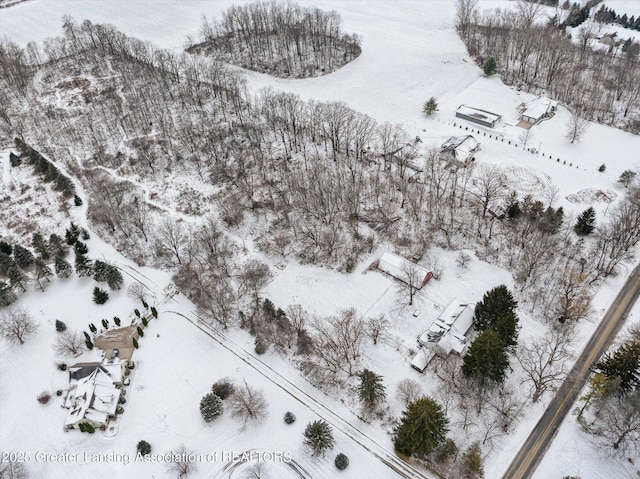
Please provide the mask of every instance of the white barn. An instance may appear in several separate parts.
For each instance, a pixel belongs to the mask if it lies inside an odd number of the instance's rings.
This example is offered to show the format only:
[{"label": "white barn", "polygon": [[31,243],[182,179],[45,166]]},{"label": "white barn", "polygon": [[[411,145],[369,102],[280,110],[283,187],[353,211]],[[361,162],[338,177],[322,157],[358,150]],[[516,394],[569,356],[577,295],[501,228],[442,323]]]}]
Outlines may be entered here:
[{"label": "white barn", "polygon": [[417,274],[418,283],[417,285],[418,289],[422,288],[430,280],[433,275],[433,273],[425,268],[397,255],[389,252],[385,252],[380,259],[378,263],[378,269],[405,283],[407,282],[409,272]]}]

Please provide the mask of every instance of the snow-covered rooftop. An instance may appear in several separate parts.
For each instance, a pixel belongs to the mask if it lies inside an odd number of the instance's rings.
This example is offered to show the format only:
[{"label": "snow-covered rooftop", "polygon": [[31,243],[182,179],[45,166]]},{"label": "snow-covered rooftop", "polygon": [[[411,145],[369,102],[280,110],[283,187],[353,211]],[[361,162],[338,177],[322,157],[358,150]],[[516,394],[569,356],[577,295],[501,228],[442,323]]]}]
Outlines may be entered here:
[{"label": "snow-covered rooftop", "polygon": [[385,252],[379,260],[378,269],[402,281],[407,282],[408,274],[415,272],[418,280],[421,285],[424,285],[432,277],[432,273],[427,269],[399,256],[389,252]]}]

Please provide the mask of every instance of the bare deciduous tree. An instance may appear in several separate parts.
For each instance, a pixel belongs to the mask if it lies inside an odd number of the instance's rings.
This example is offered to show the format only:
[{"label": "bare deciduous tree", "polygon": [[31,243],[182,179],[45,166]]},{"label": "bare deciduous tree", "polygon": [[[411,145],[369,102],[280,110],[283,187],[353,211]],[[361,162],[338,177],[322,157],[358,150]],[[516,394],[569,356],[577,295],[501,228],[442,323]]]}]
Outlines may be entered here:
[{"label": "bare deciduous tree", "polygon": [[[14,461],[9,460],[5,462],[4,459],[0,463],[0,478],[5,479],[28,479],[29,475],[25,463]],[[5,457],[4,453],[1,450],[0,453],[3,458]]]},{"label": "bare deciduous tree", "polygon": [[20,308],[12,311],[3,313],[0,317],[0,331],[5,338],[12,343],[24,344],[25,340],[38,329],[38,325],[28,312]]},{"label": "bare deciduous tree", "polygon": [[85,340],[84,336],[74,331],[66,331],[58,335],[54,348],[57,354],[62,355],[68,355],[66,354],[76,355],[82,352],[85,348]]},{"label": "bare deciduous tree", "polygon": [[176,474],[179,479],[183,479],[193,472],[197,469],[197,462],[196,464],[197,455],[183,445],[182,445],[176,450],[171,452],[171,459],[167,466],[170,472]]},{"label": "bare deciduous tree", "polygon": [[390,324],[388,320],[383,315],[367,319],[367,332],[369,336],[373,341],[373,344],[376,345],[379,339],[383,336],[385,331],[389,328]]},{"label": "bare deciduous tree", "polygon": [[588,125],[588,123],[586,119],[579,117],[574,111],[571,116],[566,126],[567,128],[565,138],[572,143],[581,139]]},{"label": "bare deciduous tree", "polygon": [[409,306],[413,305],[413,301],[420,292],[425,278],[422,270],[413,263],[408,261],[405,261],[402,267],[402,275],[399,282],[397,284],[397,290],[405,300],[408,300]]},{"label": "bare deciduous tree", "polygon": [[149,293],[149,290],[143,284],[138,282],[133,282],[127,290],[127,296],[137,302],[143,302]]},{"label": "bare deciduous tree", "polygon": [[243,479],[269,479],[270,477],[266,463],[262,462],[258,462],[247,469],[243,476]]},{"label": "bare deciduous tree", "polygon": [[397,396],[406,406],[415,401],[424,395],[423,391],[418,382],[411,379],[405,378],[398,383],[397,388]]},{"label": "bare deciduous tree", "polygon": [[293,332],[294,330],[299,336],[305,328],[308,318],[308,314],[303,308],[300,304],[294,304],[286,307],[286,315],[290,322]]},{"label": "bare deciduous tree", "polygon": [[537,402],[547,390],[553,390],[561,384],[570,369],[569,363],[573,356],[571,350],[574,339],[573,329],[567,325],[553,328],[553,329],[542,338],[535,339],[523,344],[519,349],[516,356],[526,375],[526,381],[531,382],[533,393],[532,398],[533,402]]},{"label": "bare deciduous tree", "polygon": [[344,372],[349,376],[353,376],[357,372],[361,355],[362,344],[366,334],[365,322],[354,308],[341,311],[340,316],[328,318],[316,318],[314,324],[317,335],[315,347],[315,352],[326,368],[333,373]]},{"label": "bare deciduous tree", "polygon": [[157,240],[160,248],[174,256],[178,264],[182,264],[181,256],[186,238],[186,233],[181,223],[171,218],[167,217],[162,220],[157,229]]},{"label": "bare deciduous tree", "polygon": [[244,380],[244,386],[236,388],[233,394],[228,401],[228,407],[233,417],[243,420],[243,430],[249,422],[258,423],[266,416],[267,403],[262,392],[250,386]]}]

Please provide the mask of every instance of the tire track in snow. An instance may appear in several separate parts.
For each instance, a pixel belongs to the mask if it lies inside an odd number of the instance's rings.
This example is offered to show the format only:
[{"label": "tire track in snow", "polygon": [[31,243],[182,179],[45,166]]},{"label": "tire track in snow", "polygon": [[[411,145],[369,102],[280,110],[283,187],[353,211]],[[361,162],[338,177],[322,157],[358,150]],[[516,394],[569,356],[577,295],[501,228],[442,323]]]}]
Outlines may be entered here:
[{"label": "tire track in snow", "polygon": [[[187,304],[182,301],[183,295],[166,298],[180,307],[182,311],[164,310],[163,312],[172,313],[184,318],[226,350],[242,361],[309,410],[328,422],[332,426],[366,450],[401,477],[408,479],[432,479],[437,476],[403,461],[365,433],[355,425],[342,417],[267,364],[253,355],[218,329],[210,325]],[[127,274],[144,285],[151,290],[148,283],[152,283],[157,289],[158,297],[164,296],[164,289],[132,266],[119,263],[128,270]]]}]

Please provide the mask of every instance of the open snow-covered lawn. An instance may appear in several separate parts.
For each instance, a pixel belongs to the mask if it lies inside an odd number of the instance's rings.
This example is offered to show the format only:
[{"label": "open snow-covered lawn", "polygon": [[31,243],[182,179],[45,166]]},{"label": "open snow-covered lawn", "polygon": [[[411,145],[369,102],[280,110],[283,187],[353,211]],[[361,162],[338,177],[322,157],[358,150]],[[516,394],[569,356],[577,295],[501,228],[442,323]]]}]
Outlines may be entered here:
[{"label": "open snow-covered lawn", "polygon": [[[183,444],[206,457],[199,464],[198,477],[217,477],[225,462],[222,453],[253,450],[290,453],[311,478],[336,477],[332,459],[338,451],[348,454],[352,464],[340,476],[394,478],[396,474],[338,429],[336,449],[324,459],[311,459],[301,445],[304,426],[317,417],[318,406],[304,404],[267,379],[243,359],[172,311],[189,309],[183,302],[160,306],[160,320],[152,322],[133,359],[137,363],[127,395],[127,403],[114,436],[61,431],[66,412],[55,394],[48,405],[37,404],[36,396],[45,389],[51,392],[66,387],[68,374],[57,370],[52,347],[56,333],[52,322],[62,318],[70,328],[85,329],[88,322],[116,316],[127,317],[136,305],[120,290],[103,307],[91,303],[92,281],[75,279],[54,282],[45,293],[31,292],[18,302],[42,323],[39,331],[23,346],[0,345],[0,450],[14,450],[135,454],[135,444],[142,438],[151,443],[155,452],[164,453]],[[455,33],[453,0],[349,1],[305,0],[298,3],[339,11],[344,21],[344,30],[362,35],[363,53],[357,60],[331,75],[303,80],[282,80],[251,72],[247,74],[249,91],[270,87],[318,100],[341,101],[381,122],[401,123],[411,135],[419,135],[425,144],[438,147],[447,137],[468,133],[456,123],[455,110],[463,103],[499,113],[504,121],[488,139],[489,130],[466,123],[465,128],[480,130],[477,162],[501,165],[510,176],[509,188],[542,195],[547,179],[559,188],[554,203],[575,214],[590,205],[589,190],[613,191],[618,199],[624,193],[617,180],[622,170],[639,168],[640,137],[591,122],[581,142],[571,144],[564,138],[569,112],[561,106],[554,117],[530,129],[528,144],[547,156],[534,155],[519,147],[523,130],[514,126],[519,105],[534,96],[504,85],[496,78],[484,78]],[[409,368],[409,350],[415,346],[415,338],[454,297],[474,303],[495,284],[513,285],[508,273],[474,258],[467,270],[455,266],[455,254],[433,249],[431,253],[442,265],[443,279],[429,282],[414,308],[398,307],[395,283],[377,271],[364,271],[375,257],[366,260],[350,275],[289,263],[264,292],[279,308],[298,303],[315,315],[328,316],[353,306],[366,316],[385,314],[392,324],[385,343],[365,348],[366,365],[384,376],[393,408],[401,408],[393,398],[396,382],[406,376],[423,380],[425,391],[429,391],[428,376],[420,376]],[[114,24],[124,32],[179,52],[187,35],[197,36],[202,14],[216,15],[234,3],[244,3],[250,0],[124,1],[33,0],[0,11],[0,33],[23,45],[61,34],[62,15]],[[590,478],[631,476],[629,466],[596,453],[569,419],[536,477],[555,477],[571,473]],[[262,424],[242,430],[241,424],[227,413],[213,423],[205,425],[198,411],[199,402],[214,381],[228,375],[265,391],[269,412]],[[29,467],[34,477],[167,477],[166,464],[114,463],[106,467],[32,462]],[[358,425],[389,451],[392,447],[384,429],[359,423],[352,404],[342,404],[312,389],[287,362],[269,353],[261,360],[299,388]],[[530,408],[512,436],[500,442],[486,463],[486,477],[499,477],[542,411],[542,404]],[[600,289],[593,303],[598,312],[612,302],[622,277]],[[228,344],[252,350],[252,339],[242,331],[231,332]],[[434,95],[441,107],[433,119],[425,119],[421,112],[422,103]],[[522,339],[541,333],[541,325],[523,316]],[[638,1],[611,0],[604,3],[632,15]],[[271,462],[272,477],[293,477],[292,468]],[[482,8],[505,7],[515,2],[506,0],[481,0]],[[583,321],[580,332],[583,345],[595,324]],[[289,409],[299,417],[292,426],[286,426],[281,417]],[[147,271],[161,287],[169,281],[166,274]],[[91,253],[104,251],[108,258],[115,257],[113,251],[90,244]],[[609,201],[595,204],[600,217],[609,209]],[[596,170],[602,163],[608,168],[602,174]],[[228,471],[239,477],[241,468]],[[571,194],[583,202],[568,201]],[[412,316],[416,308],[423,312],[417,317]]]}]

